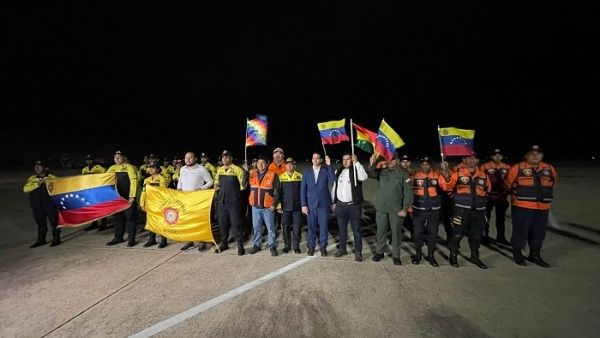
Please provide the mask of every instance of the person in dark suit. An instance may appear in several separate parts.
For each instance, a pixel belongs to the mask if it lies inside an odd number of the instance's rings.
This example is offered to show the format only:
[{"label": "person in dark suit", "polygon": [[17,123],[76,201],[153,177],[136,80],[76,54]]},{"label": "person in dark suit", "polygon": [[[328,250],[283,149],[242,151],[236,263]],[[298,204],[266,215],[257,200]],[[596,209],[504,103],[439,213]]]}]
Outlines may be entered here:
[{"label": "person in dark suit", "polygon": [[318,223],[320,236],[319,241],[320,252],[322,256],[327,256],[328,222],[328,216],[333,206],[330,188],[336,180],[335,172],[330,167],[331,161],[328,156],[325,157],[326,165],[322,166],[322,158],[319,152],[312,153],[312,166],[305,171],[302,176],[301,189],[301,200],[302,212],[308,217],[308,250],[307,254],[310,256],[314,255],[316,236],[316,227]]}]

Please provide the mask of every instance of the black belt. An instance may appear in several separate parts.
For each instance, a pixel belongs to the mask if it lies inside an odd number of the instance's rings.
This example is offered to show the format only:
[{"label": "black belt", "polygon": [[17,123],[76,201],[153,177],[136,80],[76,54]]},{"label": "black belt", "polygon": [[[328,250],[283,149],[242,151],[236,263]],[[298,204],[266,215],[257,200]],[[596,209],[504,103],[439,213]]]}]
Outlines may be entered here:
[{"label": "black belt", "polygon": [[357,205],[360,203],[354,202],[345,202],[337,201],[336,204],[336,206],[350,206]]}]

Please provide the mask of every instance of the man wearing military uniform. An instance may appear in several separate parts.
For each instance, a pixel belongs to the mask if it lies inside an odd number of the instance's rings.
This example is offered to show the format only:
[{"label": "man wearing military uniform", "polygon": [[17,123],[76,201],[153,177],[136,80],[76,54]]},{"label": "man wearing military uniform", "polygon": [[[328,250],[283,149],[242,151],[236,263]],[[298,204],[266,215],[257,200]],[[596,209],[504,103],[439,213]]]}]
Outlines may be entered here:
[{"label": "man wearing military uniform", "polygon": [[[82,175],[91,174],[98,174],[106,172],[106,168],[97,163],[94,157],[90,154],[87,154],[85,159],[86,165],[82,170]],[[99,231],[105,230],[107,227],[107,218],[105,217],[100,220],[100,227],[98,224],[98,220],[92,222],[92,224],[83,231],[89,231],[95,229]]]},{"label": "man wearing military uniform", "polygon": [[245,251],[243,246],[242,235],[242,231],[243,217],[241,213],[242,205],[245,204],[242,198],[242,192],[247,186],[248,176],[246,171],[232,163],[232,155],[228,150],[223,150],[221,158],[223,166],[218,168],[214,183],[217,194],[217,212],[221,235],[221,242],[219,246],[219,251],[227,250],[229,248],[228,243],[229,234],[231,229],[233,237],[238,245],[238,255],[244,255]]},{"label": "man wearing military uniform", "polygon": [[480,166],[480,170],[487,174],[491,184],[492,189],[488,195],[488,200],[486,208],[486,217],[488,222],[486,222],[484,236],[484,241],[489,241],[489,222],[493,208],[495,209],[496,229],[497,229],[496,242],[505,245],[510,245],[505,236],[505,216],[509,203],[508,203],[506,190],[504,189],[503,182],[507,174],[510,167],[507,163],[502,162],[503,158],[502,152],[498,149],[494,149],[493,153],[489,156],[491,160]]},{"label": "man wearing military uniform", "polygon": [[201,165],[205,167],[209,172],[213,178],[213,180],[216,176],[216,170],[215,166],[210,163],[208,155],[205,153],[201,153]]},{"label": "man wearing military uniform", "polygon": [[286,159],[286,171],[279,176],[281,187],[281,205],[280,209],[283,232],[284,246],[283,253],[288,253],[292,248],[296,254],[301,252],[299,247],[300,237],[300,227],[302,218],[301,209],[300,191],[302,178],[302,174],[296,171],[296,163],[294,159],[290,157]]},{"label": "man wearing military uniform", "polygon": [[423,237],[425,236],[428,248],[428,260],[432,266],[438,267],[438,263],[435,259],[434,255],[437,244],[438,224],[440,216],[441,200],[442,191],[439,184],[440,180],[440,174],[432,169],[431,160],[427,157],[421,158],[420,170],[415,173],[413,177],[413,188],[414,198],[412,208],[413,209],[414,241],[416,253],[412,260],[412,264],[419,264],[422,258]]},{"label": "man wearing military uniform", "polygon": [[534,145],[528,151],[525,156],[525,160],[512,166],[509,171],[504,181],[504,185],[511,195],[511,212],[513,227],[512,245],[515,262],[519,265],[526,265],[522,252],[525,246],[529,243],[529,260],[535,264],[546,268],[551,266],[541,258],[542,245],[545,238],[549,212],[553,198],[554,190],[557,180],[557,172],[553,166],[543,161],[543,152],[540,146]]},{"label": "man wearing military uniform", "polygon": [[33,216],[37,224],[38,233],[37,240],[29,248],[35,248],[46,244],[47,224],[49,222],[52,228],[53,239],[50,245],[52,247],[61,244],[60,235],[61,231],[58,227],[58,211],[55,206],[48,193],[46,185],[47,181],[57,177],[49,173],[47,165],[41,161],[34,162],[34,169],[35,175],[30,176],[23,188],[24,192],[30,194],[30,207],[32,208]]},{"label": "man wearing military uniform", "polygon": [[[166,180],[160,173],[161,172],[161,168],[157,163],[148,165],[148,168],[150,172],[150,176],[145,179],[142,186],[142,191],[140,197],[140,201],[139,206],[141,210],[145,212],[146,210],[145,204],[146,200],[146,190],[147,186],[152,186],[167,187]],[[150,231],[150,235],[148,241],[142,247],[149,247],[158,244],[156,240],[156,234]],[[159,245],[158,248],[163,248],[167,246],[167,238],[163,236]]]},{"label": "man wearing military uniform", "polygon": [[384,258],[384,248],[386,247],[387,233],[390,228],[392,233],[392,253],[394,265],[401,265],[400,253],[401,233],[401,229],[403,218],[407,216],[407,212],[412,203],[413,197],[409,174],[400,168],[398,155],[394,153],[394,156],[387,164],[384,168],[377,169],[375,155],[371,156],[370,165],[367,170],[369,177],[373,178],[378,180],[378,190],[375,201],[377,232],[377,239],[376,252],[372,259],[373,261],[377,262]]},{"label": "man wearing military uniform", "polygon": [[440,179],[440,184],[443,189],[451,194],[453,198],[452,235],[449,240],[450,256],[450,264],[455,267],[459,267],[457,258],[460,242],[465,234],[468,234],[468,239],[471,252],[471,262],[483,270],[488,268],[479,258],[479,250],[484,226],[486,222],[485,215],[485,210],[487,203],[487,194],[491,189],[491,185],[487,175],[479,170],[477,166],[478,162],[477,158],[474,154],[463,158],[463,162],[458,166],[454,172],[450,173],[446,162],[442,162],[443,175]]},{"label": "man wearing military uniform", "polygon": [[113,172],[116,173],[117,185],[117,190],[120,196],[128,200],[130,205],[128,209],[115,214],[117,221],[115,228],[114,238],[105,245],[112,246],[124,242],[124,234],[126,230],[128,234],[128,240],[127,247],[135,246],[137,243],[135,239],[136,231],[136,226],[135,222],[136,212],[135,199],[137,190],[138,172],[134,166],[126,162],[126,158],[124,153],[120,151],[116,151],[114,155],[114,160],[115,164],[110,167],[107,172],[109,173]]}]

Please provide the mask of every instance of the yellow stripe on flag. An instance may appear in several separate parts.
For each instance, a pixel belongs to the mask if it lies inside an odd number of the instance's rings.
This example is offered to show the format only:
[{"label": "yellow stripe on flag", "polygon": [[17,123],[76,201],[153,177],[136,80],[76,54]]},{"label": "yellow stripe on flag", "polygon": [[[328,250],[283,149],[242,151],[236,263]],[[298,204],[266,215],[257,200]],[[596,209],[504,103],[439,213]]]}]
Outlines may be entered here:
[{"label": "yellow stripe on flag", "polygon": [[460,136],[465,139],[474,139],[475,134],[475,130],[459,129],[460,128],[451,127],[447,127],[445,128],[440,128],[440,136]]},{"label": "yellow stripe on flag", "polygon": [[58,178],[51,181],[47,184],[49,194],[52,196],[70,192],[93,188],[101,186],[116,185],[116,173],[103,173],[101,174],[92,174]]},{"label": "yellow stripe on flag", "polygon": [[383,118],[380,126],[379,129],[386,137],[388,137],[396,149],[397,149],[405,145],[404,141],[401,138],[387,123]]},{"label": "yellow stripe on flag", "polygon": [[332,121],[317,123],[319,131],[330,129],[339,128],[344,128],[345,126],[345,117],[344,119],[335,121]]},{"label": "yellow stripe on flag", "polygon": [[214,193],[213,189],[186,192],[167,188],[152,186],[146,186],[146,196],[145,207],[147,214],[147,220],[145,229],[149,230],[160,235],[176,241],[193,241],[214,242],[214,238],[211,230],[211,220],[210,218],[212,201]]}]

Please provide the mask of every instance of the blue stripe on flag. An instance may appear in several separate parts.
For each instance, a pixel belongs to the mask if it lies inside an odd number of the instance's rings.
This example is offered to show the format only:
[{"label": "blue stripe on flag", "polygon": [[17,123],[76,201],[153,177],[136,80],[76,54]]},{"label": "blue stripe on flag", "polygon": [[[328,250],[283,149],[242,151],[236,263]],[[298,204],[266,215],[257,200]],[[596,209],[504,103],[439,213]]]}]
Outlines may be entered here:
[{"label": "blue stripe on flag", "polygon": [[120,198],[114,186],[109,185],[107,186],[101,186],[88,189],[82,190],[51,196],[52,200],[59,210],[72,210],[96,205],[105,202],[116,200]]}]

